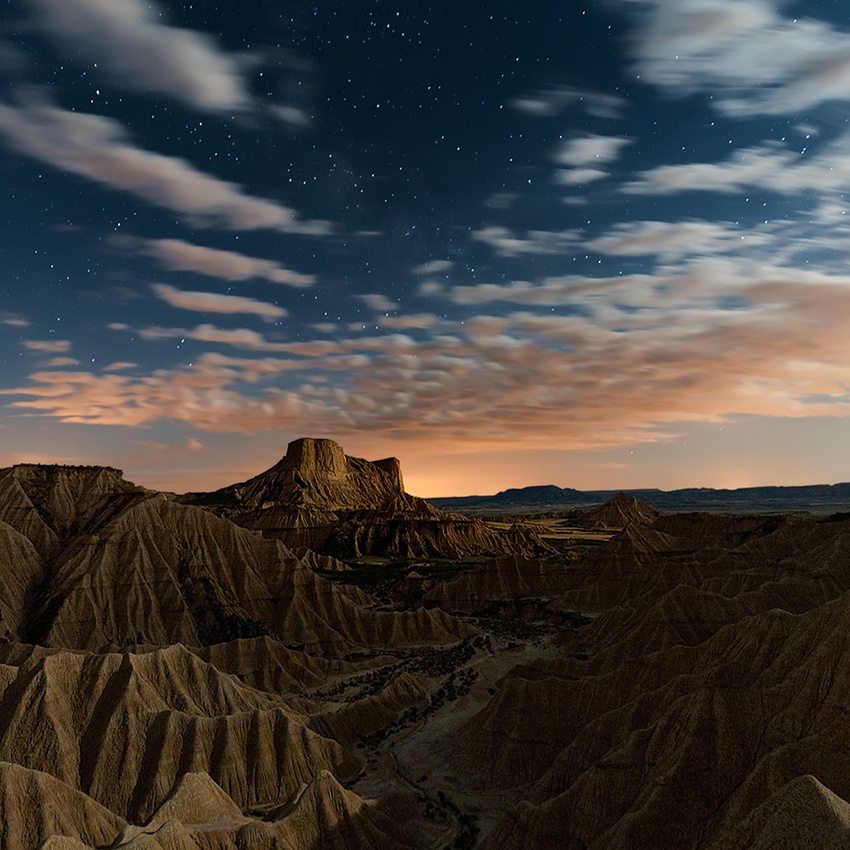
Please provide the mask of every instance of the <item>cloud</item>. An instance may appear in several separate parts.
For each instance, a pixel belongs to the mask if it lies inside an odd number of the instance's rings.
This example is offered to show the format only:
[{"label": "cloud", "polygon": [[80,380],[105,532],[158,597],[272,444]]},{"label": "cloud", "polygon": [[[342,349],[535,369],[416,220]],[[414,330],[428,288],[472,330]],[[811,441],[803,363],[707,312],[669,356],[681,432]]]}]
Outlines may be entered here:
[{"label": "cloud", "polygon": [[398,309],[399,305],[381,293],[367,293],[355,295],[354,297],[364,302],[373,310],[377,312],[390,312]]},{"label": "cloud", "polygon": [[250,101],[237,60],[221,51],[211,36],[191,30],[164,25],[160,6],[148,0],[23,0],[35,14],[39,26],[71,56],[93,64],[118,84],[140,92],[166,94],[202,111],[219,112],[247,109]]},{"label": "cloud", "polygon": [[696,190],[724,193],[739,193],[752,188],[760,188],[774,193],[794,195],[804,192],[818,192],[836,195],[850,190],[850,133],[846,133],[814,153],[803,150],[791,150],[775,142],[767,142],[735,151],[724,160],[710,163],[701,162],[662,166],[639,173],[634,181],[623,186],[621,192],[628,194],[668,194]]},{"label": "cloud", "polygon": [[22,343],[26,348],[33,351],[53,353],[64,353],[71,350],[71,342],[67,340],[27,340]]},{"label": "cloud", "polygon": [[200,172],[185,160],[147,151],[134,147],[122,125],[115,120],[91,114],[71,112],[41,102],[16,108],[0,103],[0,133],[4,134],[10,146],[21,153],[113,189],[126,191],[151,204],[184,214],[198,226],[216,226],[239,230],[270,229],[288,233],[317,234],[328,233],[328,222],[298,220],[294,211],[273,202],[246,195],[239,186]]},{"label": "cloud", "polygon": [[652,221],[632,222],[618,225],[609,233],[585,243],[586,248],[604,254],[620,256],[640,256],[658,254],[663,261],[672,261],[684,257],[737,251],[744,247],[749,249],[774,243],[776,238],[769,233],[749,231],[729,223],[694,220],[696,221],[670,222]]},{"label": "cloud", "polygon": [[675,0],[653,0],[637,3],[632,0],[621,0],[622,5],[645,9],[631,45],[639,79],[682,95],[711,91],[714,105],[728,115],[779,114],[798,112],[830,100],[848,100],[850,88],[850,35],[812,18],[782,16],[776,3],[765,0]]},{"label": "cloud", "polygon": [[[399,440],[439,439],[456,445],[584,448],[663,438],[687,422],[717,421],[742,414],[791,417],[848,416],[845,318],[850,312],[850,275],[784,267],[759,258],[712,256],[660,267],[652,273],[594,278],[573,275],[539,281],[452,288],[447,293],[464,320],[433,317],[424,323],[437,333],[415,334],[414,317],[394,317],[386,326],[397,332],[347,336],[341,326],[333,340],[275,343],[276,356],[254,356],[250,346],[264,344],[259,335],[200,325],[192,331],[153,328],[149,336],[180,334],[202,341],[224,340],[246,349],[241,356],[204,352],[186,366],[130,375],[107,370],[39,370],[22,385],[2,391],[21,415],[56,417],[67,423],[144,426],[172,419],[206,432],[286,431],[307,434],[318,420],[328,432],[343,436],[379,430]],[[677,235],[650,221],[612,234],[628,240],[642,231],[662,242]],[[488,308],[495,301],[518,306]],[[712,235],[698,231],[697,239],[711,240]]]},{"label": "cloud", "polygon": [[133,240],[129,243],[138,245],[144,253],[159,260],[168,269],[174,271],[192,271],[228,280],[245,280],[256,277],[279,283],[302,288],[311,286],[315,281],[315,276],[302,274],[283,267],[274,261],[249,257],[240,253],[200,246],[176,239]]},{"label": "cloud", "polygon": [[618,159],[623,148],[632,143],[632,140],[621,136],[588,135],[564,142],[554,156],[555,161],[562,165],[578,167],[598,165],[612,162]]},{"label": "cloud", "polygon": [[382,316],[377,319],[377,323],[379,327],[396,329],[400,330],[411,329],[431,329],[441,324],[441,320],[435,314],[421,313],[402,316]]},{"label": "cloud", "polygon": [[579,169],[560,169],[556,172],[555,179],[556,182],[563,185],[583,185],[609,176],[609,172],[597,169],[587,168],[581,168]]},{"label": "cloud", "polygon": [[269,108],[272,114],[285,124],[298,129],[309,127],[312,123],[312,119],[308,113],[302,109],[291,105],[280,105]]},{"label": "cloud", "polygon": [[570,86],[561,85],[544,88],[531,94],[511,99],[508,104],[517,111],[533,117],[553,117],[576,105],[583,107],[587,113],[597,118],[616,119],[622,117],[628,103],[625,99],[617,96],[591,90],[585,90]]},{"label": "cloud", "polygon": [[0,311],[0,324],[4,324],[17,327],[28,327],[31,323],[18,314]]},{"label": "cloud", "polygon": [[262,351],[288,351],[288,346],[283,343],[277,343],[269,341],[261,334],[253,330],[244,328],[232,329],[225,329],[216,327],[210,324],[200,324],[193,329],[175,328],[167,328],[155,326],[141,328],[136,332],[144,339],[152,340],[165,339],[191,339],[211,343],[218,343],[249,350]]},{"label": "cloud", "polygon": [[54,357],[47,364],[48,368],[59,368],[79,365],[79,361],[74,358],[68,357]]},{"label": "cloud", "polygon": [[412,269],[412,273],[417,275],[424,276],[435,274],[441,274],[446,272],[453,268],[455,264],[453,261],[445,260],[434,260],[417,266]]},{"label": "cloud", "polygon": [[699,190],[723,193],[735,193],[743,191],[747,186],[759,186],[773,180],[778,188],[787,177],[786,173],[799,159],[799,155],[772,142],[735,151],[725,160],[714,163],[690,163],[662,166],[639,173],[634,181],[625,185],[621,191],[628,194],[669,194],[684,191]]},{"label": "cloud", "polygon": [[276,305],[246,297],[217,294],[205,292],[179,290],[166,284],[153,284],[152,288],[157,296],[175,308],[194,311],[230,314],[250,314],[257,315],[268,321],[288,316],[287,311]]},{"label": "cloud", "polygon": [[500,226],[489,226],[471,233],[471,238],[489,245],[503,256],[515,256],[525,254],[555,254],[564,253],[576,245],[580,238],[576,231],[529,231],[524,238],[516,235],[507,228]]}]

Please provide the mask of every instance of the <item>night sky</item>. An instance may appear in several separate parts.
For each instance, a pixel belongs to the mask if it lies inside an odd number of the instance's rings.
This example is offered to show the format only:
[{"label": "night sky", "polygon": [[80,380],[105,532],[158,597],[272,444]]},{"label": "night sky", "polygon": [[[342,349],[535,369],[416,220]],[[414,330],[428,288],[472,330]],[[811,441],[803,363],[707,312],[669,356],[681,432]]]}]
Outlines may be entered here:
[{"label": "night sky", "polygon": [[278,461],[290,439],[328,436],[359,457],[399,456],[409,492],[428,496],[495,492],[506,487],[548,483],[583,488],[831,483],[850,480],[850,81],[850,8],[838,0],[628,0],[505,2],[149,2],[141,0],[0,0],[0,467],[23,461],[110,464],[139,484],[168,490],[206,489],[246,478]]}]

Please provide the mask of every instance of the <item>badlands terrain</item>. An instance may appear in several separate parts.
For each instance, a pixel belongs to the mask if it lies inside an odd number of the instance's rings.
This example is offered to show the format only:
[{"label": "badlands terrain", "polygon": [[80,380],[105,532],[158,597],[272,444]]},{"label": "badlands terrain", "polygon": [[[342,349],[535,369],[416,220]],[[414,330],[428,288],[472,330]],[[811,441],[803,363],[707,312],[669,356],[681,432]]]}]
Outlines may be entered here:
[{"label": "badlands terrain", "polygon": [[331,440],[302,439],[267,473],[212,493],[162,494],[131,484],[115,468],[26,465],[0,469],[0,850],[115,848],[138,850],[418,850],[477,847],[488,850],[849,848],[850,828],[850,515],[667,513],[625,494],[563,515],[475,518],[446,512],[405,493],[398,461],[350,458]]}]

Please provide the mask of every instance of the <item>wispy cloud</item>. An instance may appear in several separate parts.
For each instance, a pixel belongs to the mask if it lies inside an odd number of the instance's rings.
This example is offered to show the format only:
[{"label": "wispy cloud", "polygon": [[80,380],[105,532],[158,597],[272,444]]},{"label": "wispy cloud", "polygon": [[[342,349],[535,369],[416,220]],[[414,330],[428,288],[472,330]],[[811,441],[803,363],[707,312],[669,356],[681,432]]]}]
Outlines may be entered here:
[{"label": "wispy cloud", "polygon": [[28,349],[34,351],[50,353],[64,353],[71,350],[71,342],[67,340],[27,340],[22,343]]},{"label": "wispy cloud", "polygon": [[295,211],[271,201],[249,196],[237,185],[201,172],[185,160],[140,149],[134,146],[123,126],[114,120],[97,115],[73,112],[42,103],[33,103],[19,108],[0,103],[0,132],[16,151],[113,189],[126,191],[151,204],[184,214],[198,226],[221,226],[237,230],[270,229],[289,233],[322,234],[329,232],[329,223],[317,221],[299,221]]},{"label": "wispy cloud", "polygon": [[830,100],[848,100],[850,89],[850,34],[810,17],[785,17],[778,4],[769,0],[679,0],[670,3],[663,0],[619,0],[623,6],[637,8],[644,16],[632,44],[636,68],[641,80],[683,95],[703,91],[712,93],[715,106],[728,115],[779,114],[798,112]]},{"label": "wispy cloud", "polygon": [[208,343],[218,343],[248,350],[261,351],[288,351],[288,344],[273,342],[254,330],[245,328],[228,329],[220,328],[210,324],[201,324],[192,329],[180,328],[169,328],[156,326],[144,327],[135,332],[142,338],[150,340],[167,339],[190,339]]},{"label": "wispy cloud", "polygon": [[236,58],[225,53],[210,36],[192,30],[165,25],[161,7],[154,2],[138,0],[22,0],[34,12],[39,26],[70,56],[84,58],[116,83],[141,92],[165,94],[201,110],[215,112],[247,109],[250,100]]},{"label": "wispy cloud", "polygon": [[489,245],[503,256],[515,256],[525,254],[554,254],[563,253],[576,244],[580,239],[578,231],[551,231],[531,230],[521,237],[505,227],[492,225],[470,233],[472,239]]},{"label": "wispy cloud", "polygon": [[766,142],[735,151],[726,158],[716,162],[699,162],[661,166],[639,173],[634,181],[623,186],[621,191],[628,194],[667,194],[698,190],[721,193],[739,193],[752,188],[761,188],[775,193],[794,195],[806,191],[837,195],[850,189],[850,134],[845,134],[814,153],[804,146],[795,150],[776,142]]},{"label": "wispy cloud", "polygon": [[695,190],[723,193],[735,193],[743,191],[746,187],[761,186],[771,180],[779,191],[782,183],[788,180],[788,171],[800,160],[799,155],[776,143],[768,143],[735,151],[724,160],[710,163],[700,162],[661,166],[639,173],[634,181],[622,186],[622,192],[629,194],[666,194]]},{"label": "wispy cloud", "polygon": [[559,169],[556,173],[554,182],[564,185],[583,185],[603,178],[609,176],[609,172],[603,170],[590,168],[578,168],[574,169]]},{"label": "wispy cloud", "polygon": [[179,290],[166,284],[153,284],[152,289],[159,298],[175,308],[206,313],[233,314],[251,314],[259,316],[268,321],[285,317],[289,314],[286,310],[276,305],[245,297],[204,292]]},{"label": "wispy cloud", "polygon": [[552,158],[561,165],[578,167],[598,165],[616,161],[625,147],[632,143],[631,139],[618,136],[588,135],[565,141]]},{"label": "wispy cloud", "polygon": [[424,276],[435,274],[442,274],[449,271],[454,267],[455,263],[449,260],[433,260],[417,266],[412,269],[412,273],[417,275]]},{"label": "wispy cloud", "polygon": [[432,329],[442,324],[442,320],[434,314],[424,313],[416,313],[418,314],[395,316],[382,316],[377,319],[377,323],[379,327],[401,330],[410,329]]},{"label": "wispy cloud", "polygon": [[554,161],[561,167],[556,170],[554,177],[555,182],[562,185],[583,185],[608,176],[610,172],[600,167],[618,160],[625,147],[632,143],[632,139],[619,136],[587,135],[571,139],[563,143],[553,156]]},{"label": "wispy cloud", "polygon": [[517,111],[535,117],[550,117],[558,115],[570,107],[577,106],[583,107],[585,111],[593,117],[609,119],[621,118],[628,104],[627,100],[618,96],[592,90],[580,89],[576,87],[563,85],[552,85],[524,96],[511,99],[508,104]]},{"label": "wispy cloud", "polygon": [[367,293],[353,296],[357,299],[362,301],[371,309],[377,312],[390,312],[398,309],[399,305],[382,293]]},{"label": "wispy cloud", "polygon": [[[698,260],[650,274],[595,279],[576,276],[498,286],[458,287],[451,291],[454,304],[472,307],[464,322],[433,318],[424,323],[436,331],[421,339],[400,331],[416,322],[389,323],[395,332],[322,341],[275,344],[280,356],[231,356],[209,353],[198,356],[192,366],[141,375],[42,370],[31,375],[29,384],[5,391],[16,410],[82,423],[144,425],[166,418],[180,420],[203,431],[250,432],[285,427],[297,431],[319,421],[341,435],[380,427],[400,439],[438,436],[456,443],[503,445],[585,447],[656,438],[673,432],[678,424],[737,415],[834,416],[848,415],[845,317],[850,311],[850,277],[718,257]],[[265,343],[253,335],[201,325],[192,331],[165,328],[146,337],[180,333],[204,341],[224,341],[248,349]],[[496,301],[518,305],[513,311],[487,310]]]},{"label": "wispy cloud", "polygon": [[311,286],[315,281],[315,277],[290,270],[271,260],[255,258],[236,252],[210,248],[175,239],[136,239],[124,237],[122,241],[131,246],[137,246],[141,252],[160,261],[165,268],[174,271],[191,271],[228,280],[246,280],[252,278],[264,278],[273,282],[302,288]]},{"label": "wispy cloud", "polygon": [[693,220],[676,222],[647,221],[626,223],[615,226],[611,232],[585,243],[585,247],[599,253],[621,256],[634,256],[657,255],[666,263],[684,257],[733,252],[774,243],[776,239],[772,234],[747,230],[730,223]]},{"label": "wispy cloud", "polygon": [[295,106],[287,105],[279,105],[277,106],[272,106],[270,110],[273,115],[284,123],[294,128],[301,129],[311,126],[312,122],[312,118],[305,110]]}]

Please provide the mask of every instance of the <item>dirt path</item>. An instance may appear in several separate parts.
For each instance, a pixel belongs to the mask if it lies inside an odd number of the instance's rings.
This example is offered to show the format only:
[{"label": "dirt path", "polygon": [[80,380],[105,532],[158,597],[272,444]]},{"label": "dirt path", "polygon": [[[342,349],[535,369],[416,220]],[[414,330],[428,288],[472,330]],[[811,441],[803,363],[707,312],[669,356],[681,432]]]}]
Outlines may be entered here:
[{"label": "dirt path", "polygon": [[516,641],[509,650],[507,642],[492,638],[492,652],[482,651],[455,672],[474,670],[477,676],[468,693],[441,706],[429,715],[392,735],[382,746],[371,769],[352,788],[363,797],[377,797],[394,790],[412,791],[432,802],[438,818],[446,822],[434,847],[445,847],[447,837],[452,838],[471,823],[476,823],[483,836],[519,798],[517,790],[504,791],[483,786],[479,778],[461,771],[450,759],[459,732],[492,698],[498,681],[517,665],[558,656],[559,649],[547,640],[529,642],[517,648]]}]

